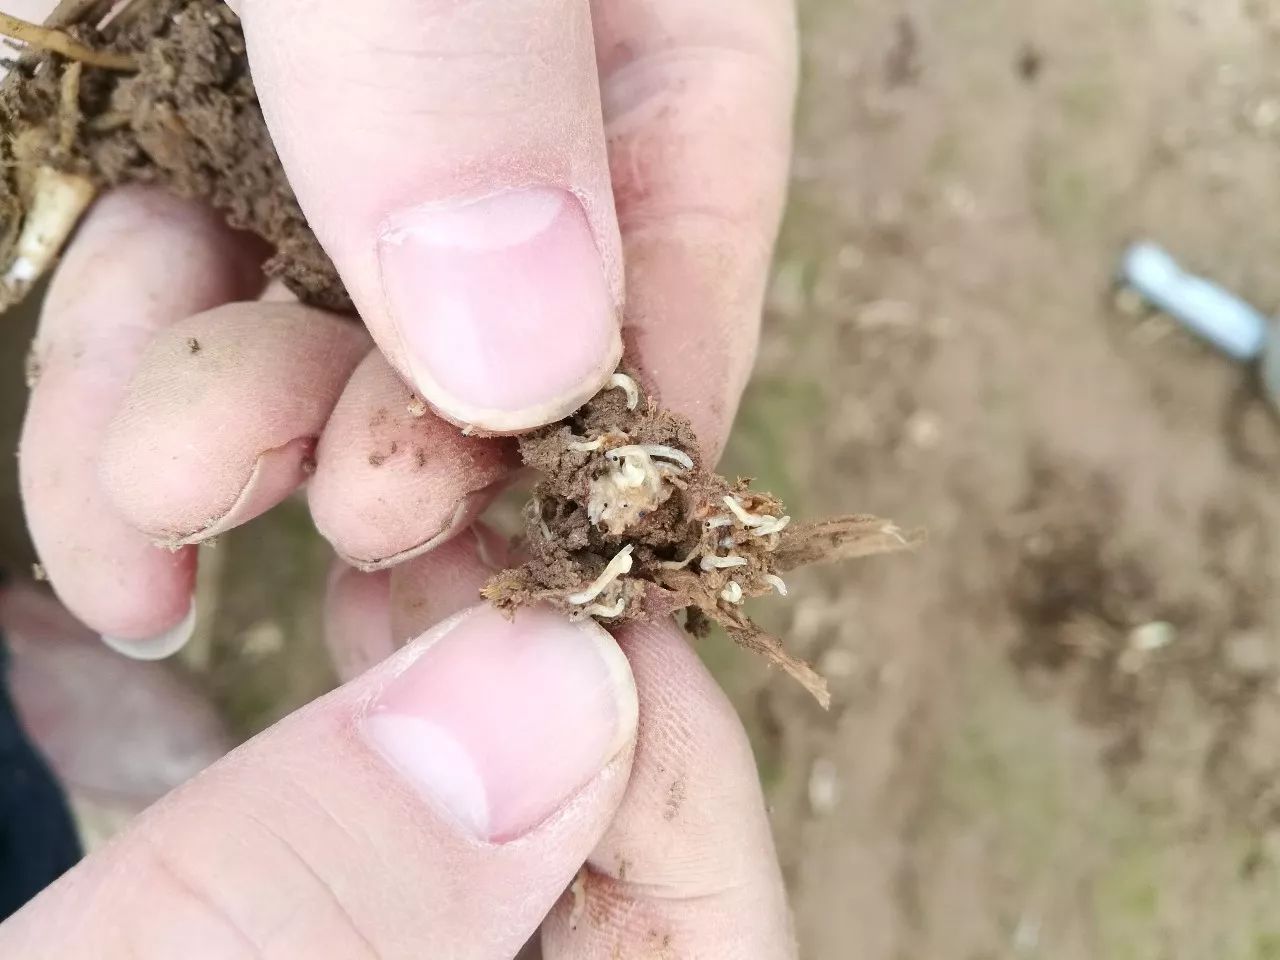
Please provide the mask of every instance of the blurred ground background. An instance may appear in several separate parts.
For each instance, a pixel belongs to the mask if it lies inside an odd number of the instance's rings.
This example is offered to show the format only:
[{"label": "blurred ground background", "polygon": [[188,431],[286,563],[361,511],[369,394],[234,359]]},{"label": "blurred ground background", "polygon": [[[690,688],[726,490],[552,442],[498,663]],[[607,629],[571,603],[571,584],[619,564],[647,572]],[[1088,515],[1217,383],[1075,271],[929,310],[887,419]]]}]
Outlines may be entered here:
[{"label": "blurred ground background", "polygon": [[[760,362],[728,459],[728,470],[757,476],[802,516],[867,510],[931,532],[923,551],[795,577],[792,603],[763,604],[758,614],[831,678],[836,704],[825,714],[785,678],[713,640],[703,650],[742,710],[756,747],[806,958],[1215,958],[1280,959],[1280,427],[1240,371],[1113,292],[1110,277],[1126,239],[1149,235],[1269,311],[1280,305],[1280,72],[1280,1],[1250,0],[800,0],[806,50],[792,201],[772,285]],[[237,735],[249,734],[325,688],[332,678],[319,639],[317,597],[329,556],[296,503],[204,550],[200,636],[182,667],[212,694]],[[0,428],[13,435],[21,408],[22,323],[7,326]],[[0,481],[10,522],[0,525],[0,547],[11,564],[28,564],[8,468]]]}]

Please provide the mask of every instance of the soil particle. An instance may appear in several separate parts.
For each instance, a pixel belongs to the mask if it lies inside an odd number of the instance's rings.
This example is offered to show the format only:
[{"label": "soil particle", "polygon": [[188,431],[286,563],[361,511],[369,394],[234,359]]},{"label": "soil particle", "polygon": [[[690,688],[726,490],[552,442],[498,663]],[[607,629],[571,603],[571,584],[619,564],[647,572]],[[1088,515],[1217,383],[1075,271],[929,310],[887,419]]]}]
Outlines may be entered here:
[{"label": "soil particle", "polygon": [[668,791],[668,795],[663,814],[664,820],[671,822],[677,817],[687,797],[687,788],[684,778],[680,777],[673,781]]},{"label": "soil particle", "polygon": [[38,382],[42,371],[42,364],[33,344],[26,355],[24,369],[24,375],[26,386],[30,389],[34,388]]},{"label": "soil particle", "polygon": [[914,85],[919,80],[922,69],[920,54],[920,44],[918,31],[911,17],[904,14],[898,17],[895,24],[895,39],[887,54],[884,67],[886,85],[891,88]]},{"label": "soil particle", "polygon": [[1044,60],[1042,52],[1033,44],[1027,43],[1021,48],[1015,63],[1015,70],[1019,78],[1027,84],[1034,84],[1039,78],[1043,70]]}]

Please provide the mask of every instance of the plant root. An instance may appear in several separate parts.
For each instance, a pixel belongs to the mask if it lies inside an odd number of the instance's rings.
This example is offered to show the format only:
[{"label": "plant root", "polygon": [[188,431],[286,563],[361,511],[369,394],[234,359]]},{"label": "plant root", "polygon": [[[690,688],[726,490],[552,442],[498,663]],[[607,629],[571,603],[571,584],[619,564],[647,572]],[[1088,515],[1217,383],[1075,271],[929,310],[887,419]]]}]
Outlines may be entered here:
[{"label": "plant root", "polygon": [[106,50],[98,50],[86,45],[63,31],[30,23],[5,13],[0,13],[0,34],[36,48],[53,53],[70,60],[105,70],[133,72],[139,69],[139,59],[132,54]]},{"label": "plant root", "polygon": [[735,642],[765,657],[797,680],[825,707],[830,699],[825,683],[810,666],[787,652],[781,641],[759,628],[741,608],[745,599],[788,592],[781,574],[803,565],[908,549],[920,541],[886,520],[856,515],[810,524],[793,524],[775,496],[750,490],[749,480],[729,481],[705,468],[689,422],[642,400],[632,378],[620,375],[636,392],[623,388],[618,377],[573,417],[519,438],[522,459],[542,475],[525,516],[524,548],[530,559],[523,566],[498,573],[485,587],[482,595],[508,613],[527,603],[547,602],[577,618],[590,616],[612,624],[660,618],[685,609],[687,630],[698,632],[718,622]]}]

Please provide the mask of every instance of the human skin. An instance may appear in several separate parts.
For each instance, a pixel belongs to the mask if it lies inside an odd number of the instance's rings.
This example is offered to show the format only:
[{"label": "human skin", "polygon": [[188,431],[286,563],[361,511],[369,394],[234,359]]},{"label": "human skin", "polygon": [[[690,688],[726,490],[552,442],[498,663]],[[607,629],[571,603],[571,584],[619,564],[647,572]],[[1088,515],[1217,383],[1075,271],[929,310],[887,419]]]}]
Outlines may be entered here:
[{"label": "human skin", "polygon": [[[297,198],[351,293],[364,327],[261,295],[260,250],[198,207],[150,190],[117,190],[95,205],[54,277],[33,349],[35,380],[21,443],[21,479],[29,523],[48,578],[67,608],[117,648],[143,658],[170,653],[191,631],[196,543],[265,512],[306,483],[315,524],[351,566],[335,575],[328,619],[341,662],[368,670],[237,752],[143,818],[121,842],[62,882],[0,932],[0,956],[162,955],[509,956],[548,914],[543,937],[549,957],[668,955],[771,959],[793,953],[777,866],[746,740],[728,705],[670,624],[622,630],[617,645],[601,631],[530,614],[510,627],[480,611],[469,616],[472,663],[432,623],[465,604],[433,562],[479,542],[470,525],[513,465],[501,435],[555,421],[607,383],[623,349],[649,394],[689,418],[712,459],[721,451],[754,355],[766,274],[785,194],[796,71],[794,13],[788,0],[373,0],[240,0],[239,11],[264,112]],[[549,689],[515,682],[507,652],[546,649]],[[591,925],[570,922],[572,899],[556,898],[585,861]],[[435,664],[436,679],[396,686],[423,664]]]},{"label": "human skin", "polygon": [[[21,443],[21,479],[30,526],[52,587],[81,620],[135,655],[164,655],[189,632],[196,543],[262,513],[307,482],[315,523],[343,558],[366,569],[394,565],[439,545],[473,521],[511,468],[509,448],[456,427],[511,433],[558,419],[606,383],[625,343],[628,363],[660,403],[689,417],[713,458],[722,447],[753,358],[766,275],[786,185],[796,68],[794,18],[789,0],[489,0],[483,4],[433,0],[243,0],[238,5],[263,111],[300,204],[348,286],[368,333],[275,300],[260,302],[259,249],[187,203],[138,189],[119,191],[98,202],[55,275],[32,352],[38,371]],[[412,388],[432,410],[413,417]]]},{"label": "human skin", "polygon": [[326,613],[330,643],[351,675],[371,649],[393,647],[396,628],[420,630],[409,644],[350,679],[343,687],[285,719],[167,796],[123,832],[0,927],[0,960],[103,958],[373,957],[508,960],[539,928],[545,960],[585,960],[661,956],[723,960],[787,960],[795,955],[788,910],[751,751],[732,707],[672,623],[631,626],[614,638],[590,621],[573,625],[549,610],[529,609],[509,623],[489,607],[465,607],[487,565],[469,533],[408,565],[435,585],[433,609],[404,605],[389,594],[386,574],[343,570],[334,580]]}]

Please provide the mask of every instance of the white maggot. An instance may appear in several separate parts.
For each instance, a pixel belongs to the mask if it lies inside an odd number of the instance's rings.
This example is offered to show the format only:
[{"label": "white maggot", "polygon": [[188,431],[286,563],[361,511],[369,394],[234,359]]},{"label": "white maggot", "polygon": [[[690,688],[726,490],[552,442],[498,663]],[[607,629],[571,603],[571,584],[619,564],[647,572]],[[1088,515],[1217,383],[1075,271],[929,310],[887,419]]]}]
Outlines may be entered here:
[{"label": "white maggot", "polygon": [[739,583],[731,580],[720,593],[720,597],[725,601],[732,604],[738,604],[742,602],[743,596],[743,592]]},{"label": "white maggot", "polygon": [[777,518],[770,518],[770,521],[755,528],[752,532],[753,536],[760,537],[779,533],[787,527],[791,521],[791,516],[784,515],[783,517]]},{"label": "white maggot", "polygon": [[629,572],[632,567],[632,552],[634,548],[633,544],[628,544],[619,551],[609,562],[602,573],[586,588],[565,598],[568,603],[575,605],[582,605],[590,603],[617,578]]},{"label": "white maggot", "polygon": [[586,607],[583,612],[585,616],[596,617],[611,619],[620,616],[626,608],[626,599],[620,596],[610,605],[599,603],[593,603]]},{"label": "white maggot", "polygon": [[701,546],[694,548],[683,560],[677,561],[663,561],[658,564],[661,568],[677,570],[685,568],[697,555],[702,550]]},{"label": "white maggot", "polygon": [[713,555],[705,555],[700,562],[701,570],[708,571],[715,569],[727,569],[747,565],[748,561],[744,558],[738,556],[732,555],[721,557]]},{"label": "white maggot", "polygon": [[615,373],[610,380],[610,388],[622,389],[627,397],[627,406],[629,410],[635,410],[640,400],[640,391],[634,379],[627,375],[620,373]]},{"label": "white maggot", "polygon": [[693,461],[687,454],[680,450],[671,446],[656,444],[632,444],[617,447],[609,451],[605,456],[615,460],[627,457],[642,455],[646,458],[652,458],[673,461],[685,470],[693,470]]},{"label": "white maggot", "polygon": [[[726,495],[722,500],[737,519],[745,526],[751,528],[768,528],[781,522],[783,526],[791,519],[785,517],[785,522],[780,518],[765,514],[756,514],[746,510],[740,501],[735,497]],[[779,528],[766,531],[776,533]]]}]

